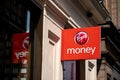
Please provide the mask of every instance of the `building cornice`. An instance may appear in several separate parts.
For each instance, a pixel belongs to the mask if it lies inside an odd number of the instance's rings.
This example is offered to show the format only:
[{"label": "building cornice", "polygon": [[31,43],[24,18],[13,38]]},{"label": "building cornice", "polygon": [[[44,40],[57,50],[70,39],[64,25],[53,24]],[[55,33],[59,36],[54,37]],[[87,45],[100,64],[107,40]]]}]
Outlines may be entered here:
[{"label": "building cornice", "polygon": [[49,10],[52,14],[57,15],[55,16],[59,18],[59,21],[62,21],[63,24],[68,24],[74,28],[78,28],[79,26],[71,16],[70,14],[65,11],[65,9],[64,9],[60,6],[56,0],[50,0],[46,1],[46,7],[47,5],[46,9]]},{"label": "building cornice", "polygon": [[[73,7],[73,8],[76,14],[74,15],[81,16],[81,17],[77,19],[82,19],[81,18],[82,16],[82,18],[87,25],[92,25],[90,24],[95,25],[105,23],[106,21],[110,19],[110,18],[106,10],[105,11],[105,7],[104,9],[97,0],[95,0],[93,3],[93,0],[75,0],[77,1],[69,0],[64,1],[68,3],[66,4],[72,7]],[[61,5],[63,4],[59,4],[59,1],[55,0],[35,0],[36,2],[44,8],[44,4],[46,4],[46,10],[47,10],[53,15],[57,18],[58,18],[58,20],[64,24],[66,24],[67,23],[75,28],[79,28],[80,26],[78,22],[75,21],[79,21],[78,20],[70,16],[72,16],[75,14],[70,14],[63,8],[66,8]],[[92,14],[90,17],[87,14],[88,12]]]},{"label": "building cornice", "polygon": [[57,19],[64,24],[66,23],[69,17],[69,16],[70,15],[66,14],[65,13],[53,0],[49,0],[45,2],[46,5],[45,6],[46,10],[50,12],[48,13],[50,13]]},{"label": "building cornice", "polygon": [[90,17],[95,21],[96,21],[97,24],[105,23],[107,20],[110,20],[110,16],[108,14],[107,9],[106,11],[105,7],[101,6],[101,4],[96,0],[78,0],[79,2],[86,10],[87,11],[91,12],[93,15],[93,17]]}]

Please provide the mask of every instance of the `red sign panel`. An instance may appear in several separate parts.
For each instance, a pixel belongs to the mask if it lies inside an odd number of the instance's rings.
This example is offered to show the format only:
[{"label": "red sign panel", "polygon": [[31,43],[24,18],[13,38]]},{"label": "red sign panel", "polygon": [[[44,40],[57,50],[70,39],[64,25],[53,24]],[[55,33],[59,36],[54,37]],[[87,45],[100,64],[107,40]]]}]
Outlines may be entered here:
[{"label": "red sign panel", "polygon": [[74,60],[89,59],[99,59],[100,57],[100,43],[101,39],[100,41],[101,35],[101,28],[98,26],[94,26],[96,27],[83,28],[71,29],[67,29],[62,31],[62,41],[61,56],[61,60]]},{"label": "red sign panel", "polygon": [[23,63],[24,60],[27,60],[28,56],[28,52],[29,42],[29,33],[21,33],[17,34],[14,34],[13,37],[12,52],[12,63]]}]

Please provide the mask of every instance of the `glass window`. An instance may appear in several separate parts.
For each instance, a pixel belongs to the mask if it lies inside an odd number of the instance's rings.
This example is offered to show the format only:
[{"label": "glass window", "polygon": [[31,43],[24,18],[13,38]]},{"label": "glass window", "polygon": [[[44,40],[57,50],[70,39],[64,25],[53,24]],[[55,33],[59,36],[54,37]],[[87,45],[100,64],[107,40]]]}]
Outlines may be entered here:
[{"label": "glass window", "polygon": [[63,67],[63,80],[76,80],[76,62],[74,61],[64,61],[63,63],[62,61]]}]

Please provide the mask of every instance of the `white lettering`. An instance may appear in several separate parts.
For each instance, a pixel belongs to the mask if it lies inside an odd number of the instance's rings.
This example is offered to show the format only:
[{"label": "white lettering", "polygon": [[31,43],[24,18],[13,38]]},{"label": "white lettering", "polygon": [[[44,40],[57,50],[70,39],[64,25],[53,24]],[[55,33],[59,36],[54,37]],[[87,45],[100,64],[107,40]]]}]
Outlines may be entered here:
[{"label": "white lettering", "polygon": [[92,50],[91,48],[92,52],[92,56],[94,53],[96,48],[95,46]]},{"label": "white lettering", "polygon": [[67,54],[75,54],[88,53],[93,55],[96,49],[96,47],[85,47],[87,48],[83,47],[81,48],[68,48],[67,50]]},{"label": "white lettering", "polygon": [[78,54],[80,53],[80,49],[78,48],[76,48],[75,53]]},{"label": "white lettering", "polygon": [[19,59],[23,57],[27,57],[27,55],[28,51],[24,51],[16,53],[15,54],[17,58],[18,59]]},{"label": "white lettering", "polygon": [[68,49],[67,50],[67,54],[71,54],[76,52],[75,51],[74,48],[70,48]]}]

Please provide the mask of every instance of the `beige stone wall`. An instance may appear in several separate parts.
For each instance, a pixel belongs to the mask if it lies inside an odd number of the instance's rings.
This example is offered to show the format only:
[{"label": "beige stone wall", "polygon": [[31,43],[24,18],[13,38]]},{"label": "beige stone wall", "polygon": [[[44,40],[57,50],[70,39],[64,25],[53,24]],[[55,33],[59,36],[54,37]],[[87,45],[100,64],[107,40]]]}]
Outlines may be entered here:
[{"label": "beige stone wall", "polygon": [[118,30],[119,28],[120,30],[120,7],[119,3],[120,5],[120,0],[105,0],[106,2],[105,7],[106,5],[106,8],[108,11],[111,17],[112,21]]},{"label": "beige stone wall", "polygon": [[118,18],[117,16],[118,20],[118,26],[120,31],[120,0],[118,0],[118,4],[117,2],[118,6]]},{"label": "beige stone wall", "polygon": [[118,12],[117,14],[118,9],[117,4],[117,0],[112,0],[111,5],[111,17],[113,22],[117,29],[118,27],[117,28],[118,24],[117,18],[118,19],[117,17],[119,16],[117,16]]},{"label": "beige stone wall", "polygon": [[106,77],[107,79],[105,69],[105,65],[106,61],[104,60],[102,60],[100,67],[100,69],[98,73],[97,80],[107,80]]},{"label": "beige stone wall", "polygon": [[[86,77],[85,75],[85,80],[97,80],[97,75],[96,77],[97,71],[97,60],[93,59],[94,60],[85,60],[85,73]],[[90,67],[90,65],[93,65],[93,67]]]},{"label": "beige stone wall", "polygon": [[61,58],[61,56],[60,58],[61,52],[61,30],[58,24],[58,27],[56,22],[55,24],[55,21],[50,17],[54,17],[49,15],[51,15],[46,9],[47,13],[44,13],[44,17],[43,32],[43,47],[42,52],[43,50],[42,57],[42,80],[62,80],[62,73],[63,75],[62,71]]}]

